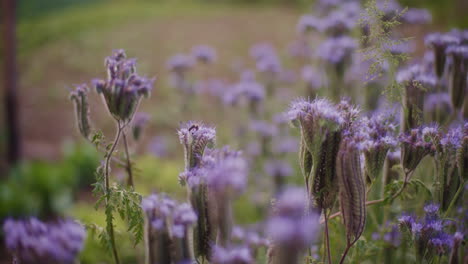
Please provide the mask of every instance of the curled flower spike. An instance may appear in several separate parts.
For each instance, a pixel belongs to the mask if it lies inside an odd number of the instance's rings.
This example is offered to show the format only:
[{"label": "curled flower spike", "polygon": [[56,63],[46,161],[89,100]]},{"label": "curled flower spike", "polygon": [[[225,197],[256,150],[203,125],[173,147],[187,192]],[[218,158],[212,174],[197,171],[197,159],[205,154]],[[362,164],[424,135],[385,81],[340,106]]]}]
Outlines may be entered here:
[{"label": "curled flower spike", "polygon": [[268,251],[268,264],[275,264],[287,263],[296,264],[301,263],[301,257],[305,250],[311,246],[311,244],[315,239],[319,231],[319,225],[318,216],[314,214],[306,215],[304,213],[307,209],[308,204],[307,195],[302,188],[288,188],[279,197],[271,217],[268,221],[266,229],[271,241],[270,247]]},{"label": "curled flower spike", "polygon": [[3,230],[5,238],[5,246],[17,259],[21,263],[29,264],[40,263],[62,264],[67,263],[74,263],[77,259],[79,252],[83,249],[86,232],[83,226],[74,220],[59,220],[52,222],[43,222],[35,218],[31,218],[23,220],[6,219],[3,224]]},{"label": "curled flower spike", "polygon": [[197,46],[192,49],[192,54],[195,58],[198,61],[202,63],[208,64],[212,63],[216,61],[216,53],[215,49],[209,46],[203,45],[199,45],[201,46]]},{"label": "curled flower spike", "polygon": [[70,99],[74,102],[76,119],[80,133],[86,138],[89,136],[91,129],[89,118],[89,107],[87,95],[88,91],[88,87],[85,84],[76,86],[75,90],[70,93]]},{"label": "curled flower spike", "polygon": [[459,110],[463,106],[464,100],[466,96],[467,85],[468,65],[468,46],[451,46],[446,49],[446,53],[451,59],[451,65],[449,73],[449,92],[451,96],[451,100],[453,108]]},{"label": "curled flower spike", "polygon": [[346,136],[341,142],[336,163],[337,169],[337,175],[340,192],[340,201],[341,209],[346,231],[348,246],[353,245],[359,238],[364,230],[366,219],[366,196],[365,185],[363,179],[360,160],[360,150],[362,147],[359,143],[355,142],[353,138]]},{"label": "curled flower spike", "polygon": [[391,118],[386,117],[382,115],[375,115],[368,119],[363,119],[362,126],[364,136],[364,140],[362,143],[365,161],[364,166],[366,175],[366,179],[369,184],[373,182],[381,173],[388,151],[396,147],[397,143],[396,139],[394,135],[396,127]]},{"label": "curled flower spike", "polygon": [[185,166],[186,171],[187,171],[200,165],[201,160],[206,147],[210,145],[214,144],[216,135],[215,129],[210,127],[205,126],[204,124],[191,121],[187,123],[182,125],[178,132],[180,143],[184,146]]},{"label": "curled flower spike", "polygon": [[101,94],[109,112],[116,120],[125,124],[129,123],[132,119],[142,97],[148,97],[153,85],[154,79],[147,79],[136,74],[136,63],[135,59],[127,59],[124,50],[116,50],[112,56],[106,58],[105,64],[107,68],[108,76],[107,80],[103,80],[97,79],[93,81],[93,84],[99,94]]},{"label": "curled flower spike", "polygon": [[418,127],[420,128],[412,129],[409,133],[401,134],[399,138],[401,149],[401,159],[403,168],[406,175],[410,175],[416,168],[419,164],[422,159],[427,155],[433,155],[435,152],[435,148],[429,137],[423,135],[423,131],[424,127]]},{"label": "curled flower spike", "polygon": [[433,33],[426,36],[425,41],[425,45],[432,48],[434,52],[434,66],[436,75],[440,80],[442,77],[444,72],[446,60],[446,55],[445,53],[447,48],[451,45],[455,45],[459,43],[459,39],[449,34]]}]

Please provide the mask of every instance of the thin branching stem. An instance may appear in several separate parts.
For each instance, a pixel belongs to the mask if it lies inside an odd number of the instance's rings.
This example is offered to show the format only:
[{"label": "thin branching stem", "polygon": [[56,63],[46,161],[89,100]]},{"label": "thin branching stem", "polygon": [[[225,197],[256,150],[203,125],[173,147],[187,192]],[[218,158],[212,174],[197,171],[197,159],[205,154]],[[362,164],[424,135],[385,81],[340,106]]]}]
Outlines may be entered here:
[{"label": "thin branching stem", "polygon": [[127,184],[127,185],[132,187],[134,190],[134,183],[132,171],[132,165],[131,163],[129,149],[127,139],[125,132],[126,131],[122,131],[122,135],[124,144],[126,160],[126,165],[125,167],[128,175]]},{"label": "thin branching stem", "polygon": [[[404,190],[408,184],[410,175],[413,173],[411,172],[407,172],[409,173],[405,173],[405,178],[402,186],[390,199],[390,201],[392,201],[402,194],[401,193],[404,191]],[[382,203],[386,201],[387,200],[383,198],[383,199],[372,200],[370,201],[366,201],[365,205],[368,206]],[[332,219],[341,215],[343,213],[339,212],[336,212],[338,213],[331,214],[328,219]],[[322,219],[321,223],[325,222]]]},{"label": "thin branching stem", "polygon": [[465,187],[465,181],[462,180],[458,189],[450,203],[447,209],[444,214],[444,218],[448,216],[451,210],[454,206],[460,195],[463,191]]},{"label": "thin branching stem", "polygon": [[[117,121],[117,133],[114,141],[110,150],[106,153],[105,168],[105,179],[106,201],[106,206],[107,206],[110,193],[109,170],[110,165],[110,161],[118,143],[122,132],[122,128],[120,123],[121,122]],[[110,222],[110,223],[108,227],[109,236],[111,244],[113,256],[116,264],[120,264],[120,261],[117,252],[115,240],[114,228],[112,219],[111,217]]]},{"label": "thin branching stem", "polygon": [[352,242],[350,244],[348,240],[348,242],[344,252],[343,253],[343,254],[340,260],[339,264],[345,263],[344,262],[344,261],[352,246],[356,243],[357,239],[356,239]]}]

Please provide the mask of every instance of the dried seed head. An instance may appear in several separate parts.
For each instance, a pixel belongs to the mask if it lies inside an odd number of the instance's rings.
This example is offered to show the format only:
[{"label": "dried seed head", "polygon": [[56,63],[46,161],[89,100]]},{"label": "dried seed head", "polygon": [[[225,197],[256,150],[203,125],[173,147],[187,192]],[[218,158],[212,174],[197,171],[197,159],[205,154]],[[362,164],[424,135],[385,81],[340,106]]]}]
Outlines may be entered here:
[{"label": "dried seed head", "polygon": [[435,152],[435,147],[429,136],[423,136],[424,127],[419,127],[415,129],[412,129],[409,133],[401,134],[399,138],[401,149],[401,157],[402,165],[406,174],[412,173],[416,168],[420,162],[425,156],[431,154],[432,156]]},{"label": "dried seed head", "polygon": [[89,136],[91,129],[89,118],[89,107],[88,100],[87,96],[88,88],[85,84],[76,86],[75,90],[70,93],[70,98],[73,102],[75,106],[75,111],[76,119],[80,133],[86,138]]},{"label": "dried seed head", "polygon": [[136,59],[127,59],[124,50],[116,50],[112,56],[106,58],[105,63],[108,75],[106,80],[93,79],[93,84],[99,94],[101,94],[109,112],[117,121],[121,121],[128,124],[132,119],[139,104],[142,97],[148,97],[152,88],[155,79],[150,79],[139,76],[136,72]]},{"label": "dried seed head", "polygon": [[449,76],[449,92],[451,96],[451,100],[453,108],[459,110],[463,106],[464,100],[466,96],[467,85],[468,63],[468,46],[449,46],[446,51],[447,56],[451,58],[451,62]]},{"label": "dried seed head", "polygon": [[180,143],[184,146],[185,166],[186,172],[200,165],[206,147],[210,145],[214,144],[216,133],[214,128],[208,127],[201,123],[193,122],[192,121],[182,125],[178,132]]},{"label": "dried seed head", "polygon": [[366,194],[364,180],[362,173],[360,161],[360,149],[363,147],[351,137],[344,137],[341,143],[336,163],[340,197],[340,204],[347,235],[348,245],[359,239],[364,229],[366,220],[366,206],[365,208]]}]

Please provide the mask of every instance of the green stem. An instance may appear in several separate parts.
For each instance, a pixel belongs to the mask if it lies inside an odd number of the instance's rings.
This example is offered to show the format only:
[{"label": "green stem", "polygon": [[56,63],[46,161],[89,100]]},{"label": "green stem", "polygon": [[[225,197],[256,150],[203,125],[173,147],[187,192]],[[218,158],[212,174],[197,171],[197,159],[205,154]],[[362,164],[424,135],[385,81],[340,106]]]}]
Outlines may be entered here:
[{"label": "green stem", "polygon": [[329,215],[327,214],[327,210],[324,211],[325,235],[325,246],[327,251],[327,255],[328,263],[330,264],[332,263],[331,258],[330,242],[329,239],[328,223],[328,219]]},{"label": "green stem", "polygon": [[[105,169],[105,177],[106,205],[107,207],[110,192],[109,175],[109,171],[110,161],[118,143],[121,135],[122,129],[122,128],[119,121],[117,123],[117,133],[114,141],[111,148],[107,154],[106,152]],[[110,220],[110,226],[108,227],[109,237],[110,237],[113,256],[116,264],[120,264],[119,258],[117,252],[115,240],[114,228],[112,218]]]},{"label": "green stem", "polygon": [[125,167],[128,175],[127,184],[127,185],[132,187],[134,190],[134,184],[132,171],[132,167],[131,163],[129,150],[128,146],[127,139],[126,135],[124,131],[122,131],[122,135],[124,144],[126,160],[126,165]]},{"label": "green stem", "polygon": [[458,198],[463,191],[465,186],[465,182],[466,181],[462,180],[458,189],[450,203],[449,206],[446,211],[444,215],[444,218],[447,217],[452,208],[455,204]]}]

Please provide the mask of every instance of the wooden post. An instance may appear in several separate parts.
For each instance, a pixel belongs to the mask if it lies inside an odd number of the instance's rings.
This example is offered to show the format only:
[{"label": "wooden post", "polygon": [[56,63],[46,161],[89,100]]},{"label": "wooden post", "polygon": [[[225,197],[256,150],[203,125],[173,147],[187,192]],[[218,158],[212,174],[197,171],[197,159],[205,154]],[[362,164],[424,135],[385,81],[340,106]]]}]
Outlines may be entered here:
[{"label": "wooden post", "polygon": [[4,73],[5,113],[7,148],[7,166],[10,168],[16,164],[21,158],[21,149],[20,132],[18,118],[18,104],[16,84],[17,84],[16,45],[16,0],[2,0],[2,6],[3,28],[2,32],[4,45],[3,44],[4,62]]}]

